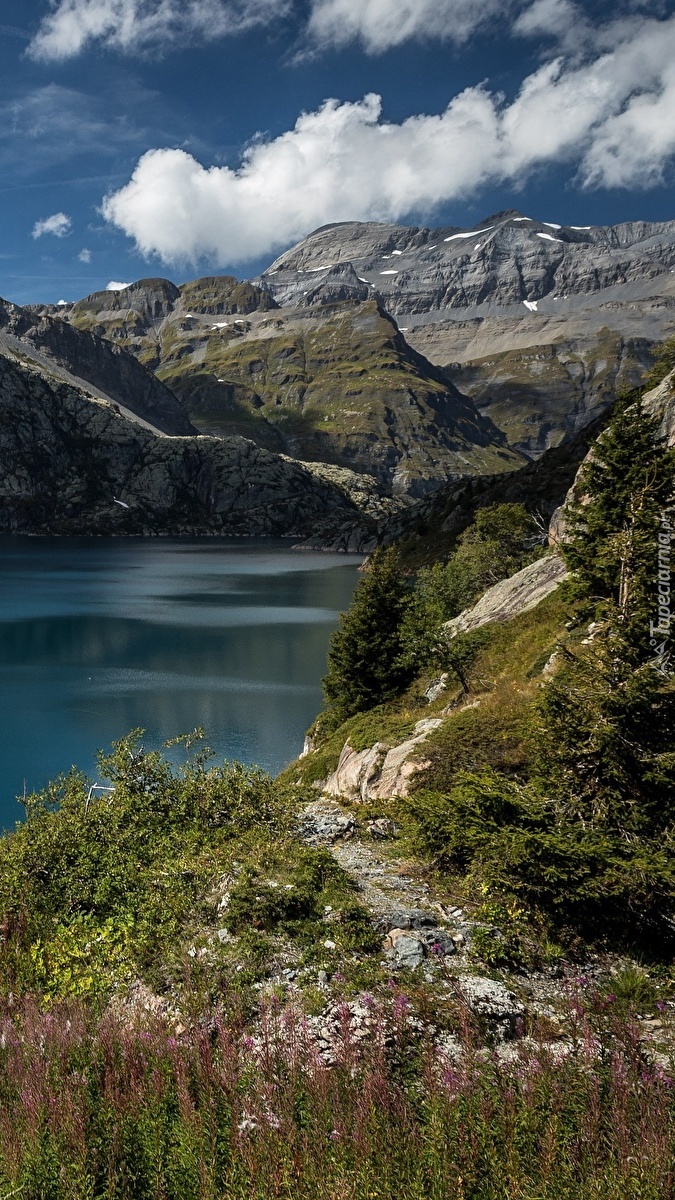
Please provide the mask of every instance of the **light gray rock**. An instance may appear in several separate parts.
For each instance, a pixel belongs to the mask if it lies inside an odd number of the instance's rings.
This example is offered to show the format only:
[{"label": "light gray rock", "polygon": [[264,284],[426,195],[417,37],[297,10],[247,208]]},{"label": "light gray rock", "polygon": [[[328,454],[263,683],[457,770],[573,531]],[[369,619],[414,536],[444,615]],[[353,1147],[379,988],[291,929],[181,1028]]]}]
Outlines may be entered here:
[{"label": "light gray rock", "polygon": [[447,688],[447,682],[449,677],[448,673],[443,673],[440,677],[432,682],[424,693],[425,699],[431,704],[440,697]]},{"label": "light gray rock", "polygon": [[465,975],[458,980],[458,991],[473,1013],[487,1024],[498,1035],[505,1038],[515,1036],[518,1020],[523,1017],[525,1010],[523,1005],[505,985],[498,981],[479,976]]},{"label": "light gray rock", "polygon": [[347,742],[343,748],[336,770],[327,781],[324,790],[327,795],[343,796],[364,801],[371,799],[383,799],[407,795],[411,778],[421,768],[422,763],[410,760],[414,753],[443,722],[443,718],[428,718],[417,723],[412,736],[393,748],[380,742],[362,751],[355,751]]},{"label": "light gray rock", "polygon": [[330,844],[353,833],[355,826],[354,819],[337,805],[326,801],[316,801],[306,807],[300,815],[298,823],[298,830],[301,837],[309,844]]},{"label": "light gray rock", "polygon": [[389,947],[387,955],[397,967],[407,969],[414,970],[424,962],[427,953],[425,944],[421,937],[413,933],[400,930],[392,930],[388,937]]},{"label": "light gray rock", "polygon": [[496,584],[488,590],[472,608],[466,610],[444,625],[449,637],[478,628],[489,623],[503,622],[534,608],[553,591],[567,577],[567,569],[562,559],[557,554],[550,554],[534,562],[511,577]]}]

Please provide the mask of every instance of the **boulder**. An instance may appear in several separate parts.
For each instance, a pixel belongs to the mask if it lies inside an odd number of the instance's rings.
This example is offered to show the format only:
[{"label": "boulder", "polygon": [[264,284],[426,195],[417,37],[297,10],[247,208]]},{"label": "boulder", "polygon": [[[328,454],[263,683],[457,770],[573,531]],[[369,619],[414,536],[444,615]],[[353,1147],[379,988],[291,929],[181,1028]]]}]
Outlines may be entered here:
[{"label": "boulder", "polygon": [[522,1018],[525,1010],[523,1005],[503,983],[484,977],[467,975],[458,980],[458,988],[461,996],[473,1013],[484,1022],[493,1033],[503,1038],[513,1037],[516,1033],[518,1020]]},{"label": "boulder", "polygon": [[393,748],[381,742],[361,751],[355,751],[348,742],[343,748],[336,770],[326,783],[323,791],[328,795],[345,796],[362,801],[407,795],[411,777],[423,766],[421,762],[410,760],[414,752],[444,721],[440,718],[423,720],[417,723],[411,737]]}]

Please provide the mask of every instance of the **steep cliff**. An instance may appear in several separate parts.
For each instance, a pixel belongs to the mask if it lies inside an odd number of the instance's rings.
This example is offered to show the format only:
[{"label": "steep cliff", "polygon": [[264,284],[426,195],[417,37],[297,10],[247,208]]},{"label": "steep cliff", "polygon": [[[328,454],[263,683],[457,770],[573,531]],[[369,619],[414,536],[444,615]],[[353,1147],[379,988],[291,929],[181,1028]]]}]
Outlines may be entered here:
[{"label": "steep cliff", "polygon": [[83,387],[103,399],[109,399],[122,406],[130,417],[146,422],[163,433],[178,435],[188,435],[197,433],[177,397],[151,373],[143,368],[133,355],[93,332],[79,329],[53,316],[22,308],[0,301],[0,353],[5,349],[18,351],[23,358],[47,369],[50,374],[68,383]]},{"label": "steep cliff", "polygon": [[122,411],[118,405],[66,382],[17,350],[6,347],[0,357],[0,531],[16,533],[79,533],[271,535],[313,539],[315,543],[355,549],[372,544],[385,501],[380,498],[374,481],[364,490],[360,476],[352,498],[350,472],[322,473],[237,437],[220,439],[201,436],[167,436]]}]

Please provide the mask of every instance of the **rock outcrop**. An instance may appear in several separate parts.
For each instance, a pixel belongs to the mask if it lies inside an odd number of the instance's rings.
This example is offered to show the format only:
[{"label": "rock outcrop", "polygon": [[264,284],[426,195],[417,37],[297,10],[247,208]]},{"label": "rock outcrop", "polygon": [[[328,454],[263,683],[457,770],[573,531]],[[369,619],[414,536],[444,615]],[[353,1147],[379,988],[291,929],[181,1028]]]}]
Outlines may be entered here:
[{"label": "rock outcrop", "polygon": [[180,401],[152,372],[148,371],[124,348],[100,337],[95,333],[78,329],[62,320],[25,309],[0,301],[0,354],[6,349],[43,368],[51,375],[69,384],[82,387],[99,398],[113,401],[122,407],[131,419],[137,419],[166,434],[189,435],[197,433]]},{"label": "rock outcrop", "polygon": [[323,791],[327,795],[348,797],[360,801],[388,798],[407,795],[411,777],[423,766],[419,761],[410,761],[414,753],[425,741],[433,731],[443,724],[442,718],[430,718],[417,722],[411,736],[401,743],[392,747],[379,742],[372,747],[357,752],[347,742],[343,748],[336,770],[325,783]]},{"label": "rock outcrop", "polygon": [[[307,286],[307,276],[319,274],[325,282],[348,262],[381,298],[387,310],[413,328],[441,319],[456,321],[477,320],[513,308],[521,317],[579,312],[592,296],[601,303],[634,303],[648,296],[661,295],[675,301],[675,284],[668,278],[675,263],[675,222],[629,222],[613,227],[572,227],[530,218],[513,210],[488,217],[473,229],[410,227],[357,222],[322,227],[277,259],[261,277],[262,284],[285,304],[293,303]],[[611,289],[627,288],[626,293],[610,294]]]},{"label": "rock outcrop", "polygon": [[447,623],[445,627],[451,637],[475,629],[487,624],[507,621],[534,608],[553,591],[557,588],[567,575],[567,568],[558,554],[550,554],[535,561],[508,579],[499,582],[485,592],[478,603]]},{"label": "rock outcrop", "polygon": [[204,434],[247,437],[266,449],[302,460],[321,461],[371,475],[399,495],[424,496],[451,480],[509,471],[570,440],[610,408],[618,393],[638,386],[652,364],[654,344],[675,332],[675,222],[631,222],[614,227],[570,227],[508,211],[485,219],[474,229],[408,227],[373,223],[347,223],[323,227],[281,256],[258,280],[240,282],[229,276],[201,278],[178,288],[167,280],[145,279],[117,293],[97,293],[74,305],[39,310],[118,345],[152,369],[181,400],[193,424]]}]

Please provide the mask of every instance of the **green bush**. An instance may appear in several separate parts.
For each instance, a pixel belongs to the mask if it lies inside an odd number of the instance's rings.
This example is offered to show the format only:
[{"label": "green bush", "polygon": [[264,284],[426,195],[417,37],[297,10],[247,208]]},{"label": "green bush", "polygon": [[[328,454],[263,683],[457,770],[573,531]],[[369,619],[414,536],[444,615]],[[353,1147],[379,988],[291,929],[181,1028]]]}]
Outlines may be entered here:
[{"label": "green bush", "polygon": [[438,563],[421,571],[402,622],[403,662],[419,670],[431,663],[443,670],[453,669],[466,687],[462,674],[462,663],[454,664],[443,625],[473,603],[489,587],[519,570],[540,553],[541,535],[533,519],[521,504],[503,504],[490,506],[478,511],[474,523],[460,536],[456,550],[447,564]]},{"label": "green bush", "polygon": [[[193,756],[174,768],[160,753],[143,751],[138,732],[116,744],[111,753],[100,757],[100,769],[115,791],[90,795],[88,780],[75,771],[28,800],[26,821],[0,840],[0,918],[6,936],[0,979],[6,988],[37,988],[46,998],[101,993],[137,973],[161,987],[163,963],[176,960],[187,929],[213,919],[208,894],[215,878],[243,869],[234,893],[233,913],[238,913],[237,927],[286,930],[309,915],[316,917],[329,880],[334,893],[351,900],[351,887],[329,854],[305,849],[291,837],[294,810],[286,790],[259,771],[232,764],[212,767],[205,752]],[[270,861],[283,854],[293,887],[284,893],[281,912],[282,895],[265,889],[266,904],[247,903],[247,883],[261,860]]]}]

